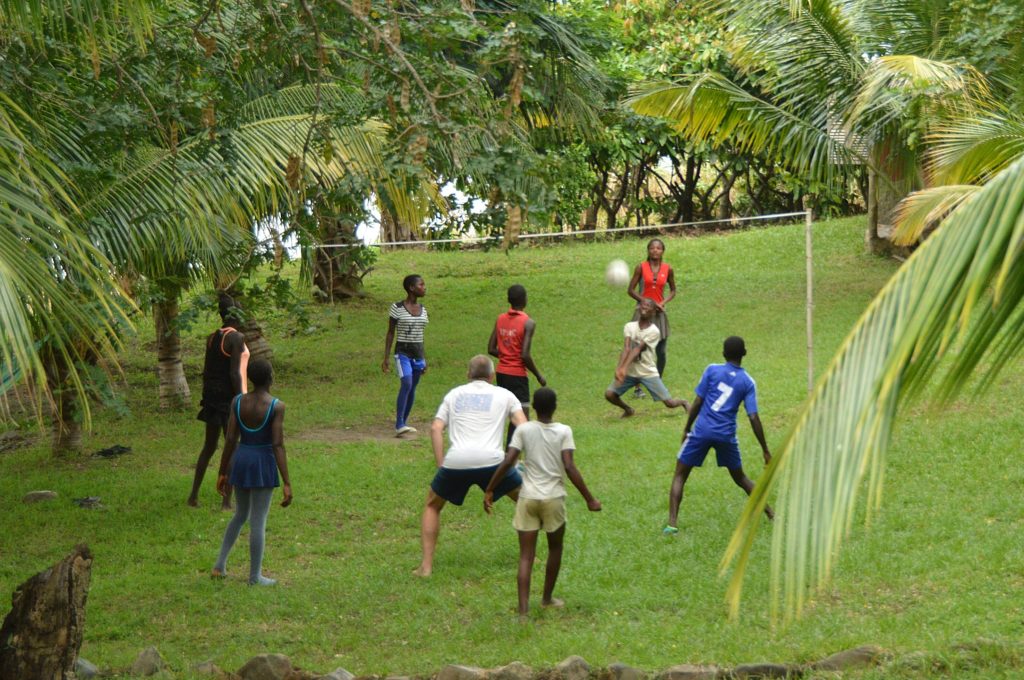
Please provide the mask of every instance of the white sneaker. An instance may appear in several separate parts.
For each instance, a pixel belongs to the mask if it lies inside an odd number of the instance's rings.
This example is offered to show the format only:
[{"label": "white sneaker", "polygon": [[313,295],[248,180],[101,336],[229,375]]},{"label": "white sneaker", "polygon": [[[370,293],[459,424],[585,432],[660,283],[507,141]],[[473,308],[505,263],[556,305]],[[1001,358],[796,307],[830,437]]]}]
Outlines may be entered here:
[{"label": "white sneaker", "polygon": [[416,429],[407,425],[396,429],[396,436],[400,436],[409,433],[416,433],[417,431]]}]

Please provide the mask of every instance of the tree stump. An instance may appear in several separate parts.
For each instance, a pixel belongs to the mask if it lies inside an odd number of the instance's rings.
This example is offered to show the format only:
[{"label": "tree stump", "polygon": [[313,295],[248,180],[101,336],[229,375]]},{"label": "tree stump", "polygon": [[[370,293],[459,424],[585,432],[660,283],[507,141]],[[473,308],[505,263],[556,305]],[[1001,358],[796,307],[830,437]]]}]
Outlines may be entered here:
[{"label": "tree stump", "polygon": [[87,546],[82,543],[69,555],[49,569],[39,573],[18,587],[12,598],[12,608],[0,628],[0,680],[22,680],[29,678],[40,680],[70,680],[74,677],[74,666],[83,638],[86,599],[90,580],[92,556]]}]

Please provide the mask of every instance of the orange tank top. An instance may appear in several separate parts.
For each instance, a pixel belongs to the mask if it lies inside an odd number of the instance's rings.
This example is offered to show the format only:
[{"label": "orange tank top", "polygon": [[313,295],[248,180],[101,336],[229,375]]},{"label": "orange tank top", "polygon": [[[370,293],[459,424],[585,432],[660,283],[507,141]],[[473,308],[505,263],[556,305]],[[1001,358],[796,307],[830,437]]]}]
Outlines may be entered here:
[{"label": "orange tank top", "polygon": [[641,263],[643,285],[641,295],[643,297],[651,299],[660,304],[664,301],[664,290],[668,277],[671,272],[671,267],[663,261],[660,266],[656,278],[650,265],[649,261],[645,260]]}]

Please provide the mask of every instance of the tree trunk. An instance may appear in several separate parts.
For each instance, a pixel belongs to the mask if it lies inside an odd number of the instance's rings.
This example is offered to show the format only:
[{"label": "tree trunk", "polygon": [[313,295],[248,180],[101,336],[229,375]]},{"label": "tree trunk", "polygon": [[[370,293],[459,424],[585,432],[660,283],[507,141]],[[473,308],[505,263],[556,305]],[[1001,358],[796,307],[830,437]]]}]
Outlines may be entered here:
[{"label": "tree trunk", "polygon": [[12,608],[0,628],[0,680],[73,680],[75,663],[82,641],[85,622],[85,606],[90,581],[92,556],[87,546],[79,544],[72,553],[52,567],[37,574],[18,587],[12,598]]},{"label": "tree trunk", "polygon": [[63,457],[80,453],[82,446],[82,433],[81,412],[76,389],[70,382],[70,373],[63,355],[54,355],[47,363],[46,372],[49,390],[53,394],[52,435],[51,452],[54,457]]},{"label": "tree trunk", "polygon": [[[355,256],[362,246],[355,234],[355,221],[345,217],[336,218],[324,216],[319,219],[322,243],[328,245],[345,247],[317,248],[314,252],[313,282],[316,288],[316,297],[322,302],[332,303],[339,299],[365,296],[362,279],[372,268],[361,265]],[[389,220],[387,211],[382,211],[382,225]],[[382,240],[389,240],[384,238],[382,230]]]},{"label": "tree trunk", "polygon": [[250,352],[250,361],[257,359],[263,359],[269,361],[273,359],[273,350],[268,340],[264,337],[262,325],[254,319],[250,318],[243,323],[239,329],[243,334],[246,345]]},{"label": "tree trunk", "polygon": [[157,352],[158,393],[160,408],[166,409],[171,408],[180,409],[190,404],[190,389],[183,369],[181,340],[178,324],[179,311],[178,289],[165,291],[165,298],[154,304],[154,318],[156,334]]}]

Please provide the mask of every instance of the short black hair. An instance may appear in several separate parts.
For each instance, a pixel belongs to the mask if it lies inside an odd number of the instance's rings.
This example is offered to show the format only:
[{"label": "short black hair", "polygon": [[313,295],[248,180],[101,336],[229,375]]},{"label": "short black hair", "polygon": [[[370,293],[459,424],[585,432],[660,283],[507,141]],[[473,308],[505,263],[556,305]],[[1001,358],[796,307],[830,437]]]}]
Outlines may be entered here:
[{"label": "short black hair", "polygon": [[416,283],[417,281],[422,280],[421,276],[417,274],[410,274],[403,279],[403,287],[406,292],[411,292],[412,288]]},{"label": "short black hair", "polygon": [[509,304],[513,306],[523,306],[526,302],[527,295],[525,287],[520,284],[514,284],[508,288],[507,297]]},{"label": "short black hair", "polygon": [[538,415],[549,417],[553,414],[557,407],[557,396],[553,389],[546,387],[541,387],[534,392],[532,402],[533,407]]},{"label": "short black hair", "polygon": [[231,296],[221,291],[218,295],[218,311],[223,321],[234,320],[239,322],[244,320],[241,306]]},{"label": "short black hair", "polygon": [[648,250],[652,244],[657,243],[661,245],[664,251],[665,245],[662,239],[658,238],[652,238],[647,244],[647,246]]},{"label": "short black hair", "polygon": [[269,387],[273,379],[273,370],[270,362],[264,359],[258,358],[249,362],[247,370],[248,379],[257,387]]},{"label": "short black hair", "polygon": [[723,356],[728,360],[741,360],[746,354],[745,343],[742,337],[736,336],[731,336],[726,338],[723,344]]}]

